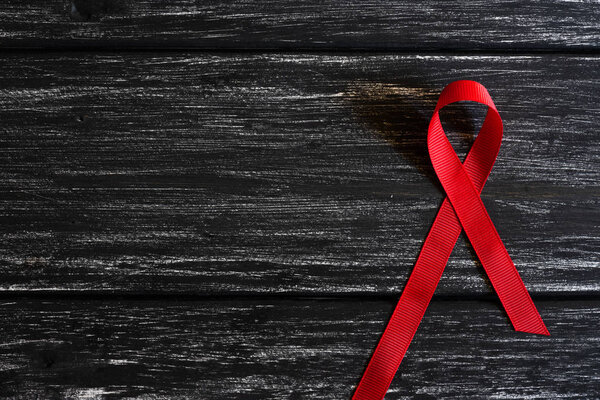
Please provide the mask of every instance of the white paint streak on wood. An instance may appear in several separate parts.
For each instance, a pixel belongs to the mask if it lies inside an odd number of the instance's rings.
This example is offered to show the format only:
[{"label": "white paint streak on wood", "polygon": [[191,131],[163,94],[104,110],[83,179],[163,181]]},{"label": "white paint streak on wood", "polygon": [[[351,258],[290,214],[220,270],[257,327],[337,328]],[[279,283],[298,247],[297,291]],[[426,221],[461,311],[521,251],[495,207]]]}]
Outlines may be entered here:
[{"label": "white paint streak on wood", "polygon": [[[326,294],[394,293],[401,291],[443,196],[429,166],[424,140],[429,114],[444,83],[460,78],[478,79],[488,87],[505,121],[505,141],[482,197],[526,284],[533,293],[572,293],[577,290],[596,291],[600,237],[598,233],[600,154],[597,142],[598,59],[594,57],[544,56],[452,56],[289,54],[101,54],[95,55],[58,53],[47,55],[6,55],[2,60],[0,97],[4,152],[1,211],[6,221],[1,230],[0,266],[6,278],[0,282],[2,290],[109,290],[147,292]],[[461,238],[441,282],[438,294],[489,294],[491,290]],[[467,151],[477,109],[459,107],[449,111],[450,130],[467,130],[467,135],[450,134],[457,151]]]}]

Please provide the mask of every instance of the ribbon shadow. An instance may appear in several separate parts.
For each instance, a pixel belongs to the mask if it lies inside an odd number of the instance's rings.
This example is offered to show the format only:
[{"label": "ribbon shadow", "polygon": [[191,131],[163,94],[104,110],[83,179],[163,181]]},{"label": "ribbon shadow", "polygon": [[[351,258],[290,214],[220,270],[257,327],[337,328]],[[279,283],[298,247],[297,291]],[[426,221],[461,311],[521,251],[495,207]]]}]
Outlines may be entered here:
[{"label": "ribbon shadow", "polygon": [[[349,87],[346,93],[346,98],[351,104],[356,117],[379,137],[391,145],[399,154],[416,168],[441,190],[441,186],[430,161],[427,148],[427,129],[441,89],[434,89],[421,85],[410,84],[403,86],[387,83],[373,82],[356,84]],[[478,105],[469,103],[454,103],[439,111],[442,123],[454,148],[462,159],[471,146],[479,127],[474,125],[474,121],[483,121],[486,109]]]}]

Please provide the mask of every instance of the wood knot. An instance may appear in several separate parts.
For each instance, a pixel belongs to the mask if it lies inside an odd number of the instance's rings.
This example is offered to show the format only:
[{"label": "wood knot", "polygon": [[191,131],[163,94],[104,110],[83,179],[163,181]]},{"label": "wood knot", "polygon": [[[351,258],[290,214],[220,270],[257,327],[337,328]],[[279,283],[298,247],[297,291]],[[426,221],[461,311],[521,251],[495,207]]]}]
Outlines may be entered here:
[{"label": "wood knot", "polygon": [[99,1],[95,0],[73,0],[70,4],[70,11],[71,19],[78,21],[90,21],[99,20],[103,15],[119,14],[126,11],[126,5],[124,0],[103,0]]}]

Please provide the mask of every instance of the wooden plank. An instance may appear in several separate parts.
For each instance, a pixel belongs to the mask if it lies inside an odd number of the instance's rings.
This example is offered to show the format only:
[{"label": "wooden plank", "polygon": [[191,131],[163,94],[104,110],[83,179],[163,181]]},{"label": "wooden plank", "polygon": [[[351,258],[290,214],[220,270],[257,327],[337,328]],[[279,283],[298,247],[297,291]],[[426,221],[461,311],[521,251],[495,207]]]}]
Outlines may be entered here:
[{"label": "wooden plank", "polygon": [[[0,167],[0,290],[74,290],[203,293],[319,293],[400,293],[443,196],[429,163],[425,143],[427,123],[443,85],[459,78],[477,79],[488,87],[505,121],[505,138],[496,164],[482,197],[528,288],[535,293],[598,293],[600,197],[600,148],[597,144],[600,59],[596,57],[535,56],[473,56],[176,54],[8,54],[0,59],[0,118],[2,125]],[[460,239],[437,293],[478,295],[491,292],[464,241]],[[448,111],[446,127],[459,152],[466,151],[483,110],[459,105]]]},{"label": "wooden plank", "polygon": [[176,0],[167,2],[132,0],[3,0],[0,5],[0,46],[23,48],[187,48],[210,49],[364,49],[411,50],[560,50],[595,51],[600,43],[600,8],[593,2],[580,1],[540,0],[525,2],[498,0],[492,5],[482,0],[471,0],[458,3],[439,0],[423,2],[405,1],[363,1],[359,2],[274,0],[267,2],[234,2],[218,0],[202,1]]},{"label": "wooden plank", "polygon": [[[393,302],[380,300],[289,300],[273,302],[268,300],[160,301],[106,301],[34,300],[21,299],[2,303],[0,313],[2,319],[0,353],[0,396],[14,398],[104,398],[301,399],[349,399],[393,307]],[[537,301],[539,308],[552,334],[548,337],[514,332],[496,303],[470,301],[433,302],[385,399],[554,398],[589,399],[600,397],[600,353],[597,343],[600,302]]]}]

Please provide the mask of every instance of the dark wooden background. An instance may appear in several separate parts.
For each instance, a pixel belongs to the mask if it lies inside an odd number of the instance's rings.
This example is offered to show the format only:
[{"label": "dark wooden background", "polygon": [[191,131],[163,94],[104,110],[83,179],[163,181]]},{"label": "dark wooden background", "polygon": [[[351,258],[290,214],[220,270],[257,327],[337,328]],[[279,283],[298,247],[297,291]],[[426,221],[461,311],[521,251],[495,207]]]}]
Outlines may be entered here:
[{"label": "dark wooden background", "polygon": [[[349,399],[388,320],[444,195],[430,165],[425,145],[427,124],[441,88],[455,79],[474,79],[487,86],[504,119],[505,135],[498,159],[481,197],[553,336],[544,337],[514,332],[465,238],[459,240],[432,303],[385,399],[600,399],[600,163],[598,94],[600,89],[600,5],[595,1],[340,1],[106,0],[3,0],[0,5],[0,397],[16,399]],[[445,126],[458,153],[466,153],[486,111],[477,106],[460,104],[445,108]]]}]

